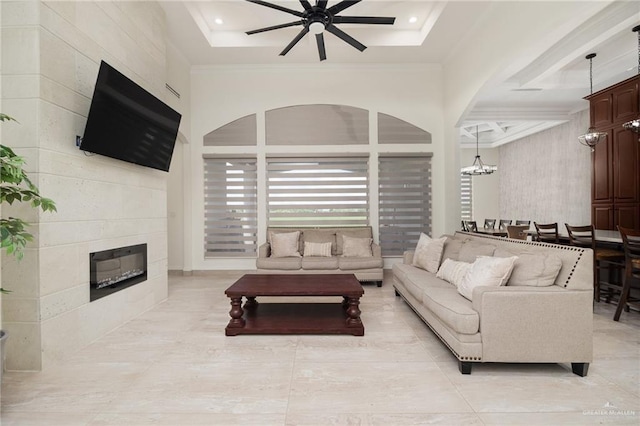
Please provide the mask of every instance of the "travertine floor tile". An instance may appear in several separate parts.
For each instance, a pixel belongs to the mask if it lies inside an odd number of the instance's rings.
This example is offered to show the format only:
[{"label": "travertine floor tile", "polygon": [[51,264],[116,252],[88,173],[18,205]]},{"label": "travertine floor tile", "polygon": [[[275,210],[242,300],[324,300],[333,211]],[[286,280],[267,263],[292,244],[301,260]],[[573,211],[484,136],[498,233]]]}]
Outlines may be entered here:
[{"label": "travertine floor tile", "polygon": [[456,358],[400,297],[396,297],[389,278],[381,288],[366,283],[361,307],[366,336],[224,336],[224,328],[229,320],[230,304],[223,291],[243,274],[235,271],[188,277],[170,277],[169,299],[45,371],[36,373],[5,372],[2,387],[0,425],[102,426],[107,425],[383,425],[434,424],[457,425],[545,425],[640,424],[640,313],[623,313],[620,322],[613,322],[614,304],[594,304],[594,360],[585,379],[571,373],[570,364],[475,364],[471,375],[460,375]]}]

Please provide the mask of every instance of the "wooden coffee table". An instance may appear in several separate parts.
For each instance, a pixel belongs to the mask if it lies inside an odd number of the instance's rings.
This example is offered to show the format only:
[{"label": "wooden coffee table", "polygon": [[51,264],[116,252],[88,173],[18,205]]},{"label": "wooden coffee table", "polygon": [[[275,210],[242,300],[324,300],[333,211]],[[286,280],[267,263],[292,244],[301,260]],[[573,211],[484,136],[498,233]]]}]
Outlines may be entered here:
[{"label": "wooden coffee table", "polygon": [[[273,275],[269,274],[246,274],[224,292],[231,300],[230,320],[225,330],[227,337],[243,334],[347,334],[357,336],[364,336],[364,327],[360,318],[359,299],[364,293],[362,286],[353,274],[328,274],[324,275],[284,274]],[[302,302],[295,299],[288,303],[259,303],[255,298],[263,296],[283,296],[300,297],[339,296],[343,298],[342,303],[316,303]],[[243,297],[247,300],[242,305]]]}]

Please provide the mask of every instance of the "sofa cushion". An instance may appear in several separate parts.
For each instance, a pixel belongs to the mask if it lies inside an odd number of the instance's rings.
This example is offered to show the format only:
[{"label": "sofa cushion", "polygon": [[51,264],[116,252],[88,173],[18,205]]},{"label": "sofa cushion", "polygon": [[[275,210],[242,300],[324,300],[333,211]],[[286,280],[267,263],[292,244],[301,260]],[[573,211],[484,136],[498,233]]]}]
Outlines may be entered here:
[{"label": "sofa cushion", "polygon": [[305,241],[304,244],[304,248],[303,257],[331,257],[331,253],[332,243],[330,242],[321,243],[317,243]]},{"label": "sofa cushion", "polygon": [[383,259],[378,257],[367,257],[363,258],[351,257],[338,257],[338,268],[344,271],[366,269],[379,268],[383,268]]},{"label": "sofa cushion", "polygon": [[336,231],[336,243],[337,247],[336,252],[337,255],[343,255],[344,236],[355,238],[372,238],[372,232],[371,228],[359,228],[344,230],[340,230]]},{"label": "sofa cushion", "polygon": [[[297,229],[293,228],[279,228],[275,227],[273,228],[268,228],[267,233],[267,241],[271,246],[272,244],[272,236],[276,234],[296,232],[301,232]],[[302,238],[299,238],[299,242],[298,249],[299,253],[302,253],[304,246],[303,248]]]},{"label": "sofa cushion", "polygon": [[360,258],[371,257],[373,256],[372,252],[371,245],[373,241],[371,238],[354,238],[344,235],[343,236],[343,257],[356,257]]},{"label": "sofa cushion", "polygon": [[301,256],[298,250],[298,242],[300,234],[299,230],[294,232],[280,233],[273,233],[271,236],[271,257],[279,258],[280,257],[299,257]]},{"label": "sofa cushion", "polygon": [[331,242],[331,254],[335,256],[337,252],[336,235],[335,230],[312,229],[310,230],[304,230],[302,235],[302,239],[304,243],[308,242],[317,243],[322,243]]},{"label": "sofa cushion", "polygon": [[479,314],[473,308],[471,302],[463,297],[452,286],[448,285],[445,287],[432,287],[423,291],[422,302],[425,306],[428,309],[450,328],[458,333],[472,335],[478,333],[480,324]]},{"label": "sofa cushion", "polygon": [[[540,287],[553,285],[559,273],[562,266],[562,262],[560,258],[554,254],[550,253],[534,253],[522,252],[519,253],[507,285],[514,286],[533,286]],[[498,247],[494,254],[497,257],[509,257],[514,256],[514,253]]]},{"label": "sofa cushion", "polygon": [[301,263],[302,269],[307,270],[338,270],[338,257],[303,257]]},{"label": "sofa cushion", "polygon": [[257,258],[256,265],[258,269],[275,270],[297,270],[301,269],[301,264],[302,258],[298,257],[286,257],[278,258],[271,257],[267,258]]},{"label": "sofa cushion", "polygon": [[444,237],[437,239],[432,239],[424,233],[421,233],[414,255],[412,264],[431,273],[436,273],[440,265],[440,261],[446,237]]},{"label": "sofa cushion", "polygon": [[459,255],[457,260],[464,262],[470,263],[474,263],[478,256],[493,256],[496,246],[489,244],[469,241],[463,244],[460,249]]},{"label": "sofa cushion", "polygon": [[471,263],[456,261],[449,259],[445,259],[437,272],[436,276],[452,284],[457,287],[459,286],[467,272],[468,272],[472,264]]},{"label": "sofa cushion", "polygon": [[459,260],[460,250],[464,244],[464,240],[447,236],[444,244],[441,262],[444,262],[445,259]]},{"label": "sofa cushion", "polygon": [[473,289],[482,286],[487,286],[498,287],[506,284],[510,276],[517,257],[514,256],[506,258],[479,256],[471,266],[469,270],[466,274],[457,288],[459,293],[469,300],[472,300]]}]

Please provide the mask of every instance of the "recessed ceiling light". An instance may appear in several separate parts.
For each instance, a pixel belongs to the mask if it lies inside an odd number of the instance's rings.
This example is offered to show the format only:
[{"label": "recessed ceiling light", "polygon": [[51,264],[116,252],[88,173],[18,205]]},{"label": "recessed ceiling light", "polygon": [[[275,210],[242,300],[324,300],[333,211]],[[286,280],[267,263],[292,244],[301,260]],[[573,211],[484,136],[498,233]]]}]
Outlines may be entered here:
[{"label": "recessed ceiling light", "polygon": [[220,18],[216,18],[214,22],[219,25],[222,25],[223,24],[223,20]]},{"label": "recessed ceiling light", "polygon": [[417,17],[413,16],[409,18],[409,22],[412,23],[416,23],[417,21]]}]

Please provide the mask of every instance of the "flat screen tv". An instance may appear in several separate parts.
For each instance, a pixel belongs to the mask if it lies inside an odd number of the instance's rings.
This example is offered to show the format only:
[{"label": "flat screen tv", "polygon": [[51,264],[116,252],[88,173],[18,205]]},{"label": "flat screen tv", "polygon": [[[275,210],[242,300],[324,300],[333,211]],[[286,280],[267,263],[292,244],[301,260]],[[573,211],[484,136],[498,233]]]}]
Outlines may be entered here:
[{"label": "flat screen tv", "polygon": [[110,157],[132,163],[165,171],[169,170],[171,160],[178,131],[181,115],[163,102],[102,60],[100,67],[83,137],[80,146],[81,150]]}]

